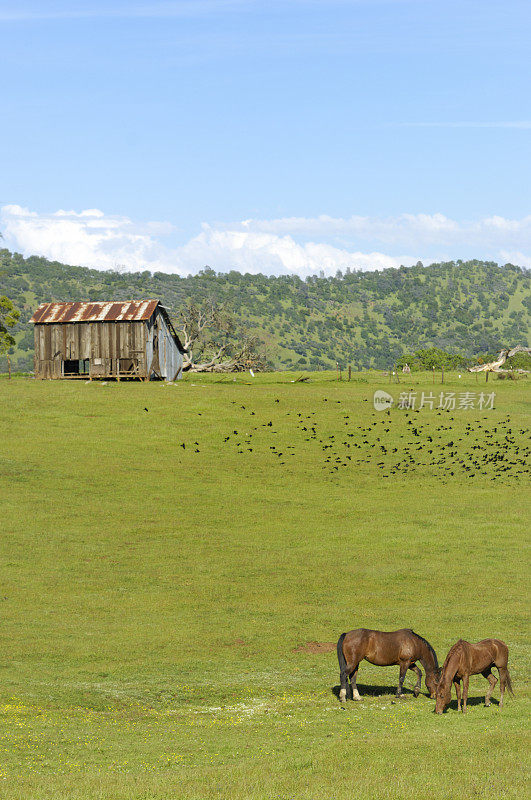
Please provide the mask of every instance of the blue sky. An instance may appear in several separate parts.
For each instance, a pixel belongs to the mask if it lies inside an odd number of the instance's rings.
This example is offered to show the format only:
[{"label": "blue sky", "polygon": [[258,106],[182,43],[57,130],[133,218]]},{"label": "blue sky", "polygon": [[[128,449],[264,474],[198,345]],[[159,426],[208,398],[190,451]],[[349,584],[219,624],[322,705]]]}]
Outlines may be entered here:
[{"label": "blue sky", "polygon": [[347,267],[370,269],[423,260],[478,257],[531,265],[530,152],[531,137],[530,66],[531,2],[520,0],[183,0],[156,2],[131,0],[0,0],[3,123],[0,127],[0,227],[9,248],[102,268],[147,269],[192,273],[203,267],[267,272],[332,272]]}]

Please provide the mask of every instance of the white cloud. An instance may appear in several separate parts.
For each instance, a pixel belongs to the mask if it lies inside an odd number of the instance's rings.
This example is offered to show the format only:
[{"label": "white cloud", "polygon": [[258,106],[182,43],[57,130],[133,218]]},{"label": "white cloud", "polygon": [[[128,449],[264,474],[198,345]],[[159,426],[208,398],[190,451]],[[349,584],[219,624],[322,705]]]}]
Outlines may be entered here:
[{"label": "white cloud", "polygon": [[26,255],[31,254],[42,255],[53,260],[100,269],[123,267],[129,270],[161,269],[169,272],[166,248],[154,237],[168,231],[167,223],[149,223],[139,226],[126,217],[105,215],[100,209],[90,209],[80,212],[60,210],[51,214],[39,214],[17,205],[6,205],[1,209],[0,222],[6,244],[13,249],[19,249]]},{"label": "white cloud", "polygon": [[241,224],[247,231],[265,231],[278,234],[289,233],[293,235],[333,237],[335,239],[354,239],[366,241],[373,240],[392,245],[405,244],[410,247],[412,242],[420,244],[426,241],[431,242],[435,236],[442,236],[445,240],[449,232],[459,229],[457,223],[441,214],[428,215],[424,214],[415,215],[404,214],[397,217],[385,218],[354,216],[347,218],[335,218],[325,215],[313,218],[299,218],[295,217],[264,220],[247,219]]},{"label": "white cloud", "polygon": [[249,230],[245,223],[228,227],[203,225],[200,233],[181,246],[172,248],[164,245],[157,237],[167,235],[173,227],[167,223],[148,223],[139,225],[127,217],[106,215],[96,208],[79,212],[61,210],[51,214],[39,214],[17,205],[6,205],[1,210],[0,219],[6,245],[27,255],[36,254],[58,261],[101,269],[124,268],[130,270],[146,269],[181,274],[195,273],[207,264],[218,271],[263,272],[267,274],[295,273],[303,276],[323,270],[327,274],[333,274],[339,269],[379,269],[399,265],[400,259],[378,252],[351,251],[322,242],[300,243],[286,233],[279,234],[261,230]]},{"label": "white cloud", "polygon": [[17,205],[7,205],[0,209],[0,227],[5,237],[5,245],[26,255],[37,254],[58,261],[101,269],[152,270],[186,275],[195,273],[207,265],[218,271],[237,270],[243,272],[274,274],[297,274],[302,277],[322,271],[328,276],[347,269],[373,270],[412,264],[419,260],[427,262],[452,258],[485,258],[527,266],[531,265],[531,236],[531,216],[515,219],[493,216],[474,221],[456,221],[442,214],[406,214],[385,218],[357,216],[339,219],[324,215],[313,218],[295,217],[272,219],[250,219],[232,224],[203,224],[199,233],[180,246],[170,246],[163,240],[175,230],[169,222],[136,223],[128,217],[107,215],[97,208],[80,211],[60,210],[50,214],[40,214]]},{"label": "white cloud", "polygon": [[531,215],[517,220],[494,216],[472,221],[456,221],[440,213],[432,214],[405,214],[386,218],[355,216],[344,218],[334,218],[324,215],[313,218],[284,218],[265,220],[246,219],[241,225],[248,231],[264,231],[280,235],[289,231],[291,235],[305,237],[309,235],[330,238],[336,243],[340,240],[374,244],[394,248],[401,247],[410,252],[421,251],[434,258],[433,248],[454,249],[461,246],[477,248],[477,257],[495,251],[499,252],[511,242],[519,247],[531,248]]},{"label": "white cloud", "polygon": [[248,230],[244,224],[223,229],[205,224],[201,233],[179,249],[179,256],[183,264],[196,264],[207,263],[213,268],[219,271],[234,269],[245,272],[273,274],[293,273],[303,276],[323,270],[327,275],[334,274],[339,269],[344,270],[348,267],[355,269],[373,270],[399,265],[399,259],[377,252],[365,253],[338,248],[330,244],[310,241],[305,243],[299,243],[291,236],[285,233],[279,234],[261,230]]},{"label": "white cloud", "polygon": [[501,251],[500,255],[501,259],[500,260],[505,263],[511,263],[522,267],[531,268],[531,255],[527,255],[519,251]]}]

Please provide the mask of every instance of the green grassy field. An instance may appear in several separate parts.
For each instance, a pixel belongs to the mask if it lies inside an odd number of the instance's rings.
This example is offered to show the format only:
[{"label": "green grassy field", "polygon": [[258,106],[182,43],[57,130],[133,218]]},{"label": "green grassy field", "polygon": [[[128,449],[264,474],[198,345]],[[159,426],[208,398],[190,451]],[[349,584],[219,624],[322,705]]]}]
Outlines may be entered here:
[{"label": "green grassy field", "polygon": [[[529,525],[529,381],[489,381],[451,374],[442,388],[426,375],[413,375],[398,386],[374,373],[339,383],[328,373],[309,375],[310,381],[294,383],[295,375],[189,376],[177,385],[0,380],[0,503],[1,507],[0,664],[0,798],[102,799],[245,798],[324,800],[330,798],[523,798],[529,791],[527,766],[529,694],[528,599],[526,535]],[[457,638],[499,637],[507,642],[515,696],[507,698],[503,711],[482,705],[487,683],[481,676],[472,677],[468,715],[457,714],[455,704],[440,718],[428,697],[394,699],[399,669],[361,664],[358,681],[364,700],[341,709],[337,699],[338,671],[336,653],[308,643],[334,643],[341,632],[357,627],[412,628],[430,640],[441,661]],[[374,411],[371,398],[378,387],[397,397],[401,390],[436,394],[434,409]],[[439,391],[496,392],[495,409],[437,410]]]}]

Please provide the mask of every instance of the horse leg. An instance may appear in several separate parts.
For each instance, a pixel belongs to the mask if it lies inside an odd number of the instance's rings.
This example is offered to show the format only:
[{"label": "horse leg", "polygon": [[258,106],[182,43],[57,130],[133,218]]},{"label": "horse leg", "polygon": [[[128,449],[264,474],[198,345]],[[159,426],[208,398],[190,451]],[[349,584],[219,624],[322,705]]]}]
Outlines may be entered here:
[{"label": "horse leg", "polygon": [[340,690],[339,699],[340,703],[345,703],[347,699],[348,678],[349,672],[349,666],[346,662],[340,671]]},{"label": "horse leg", "polygon": [[[357,671],[358,665],[353,663],[345,663],[343,667],[340,672],[340,683],[341,687],[340,689],[339,700],[341,703],[345,703],[347,699],[347,694],[349,677],[353,672]],[[359,695],[358,698],[353,699],[359,699]],[[357,688],[356,693],[357,695]]]},{"label": "horse leg", "polygon": [[469,675],[465,674],[462,679],[463,683],[463,707],[462,709],[463,713],[467,713],[467,704],[469,684]]},{"label": "horse leg", "polygon": [[403,691],[403,683],[408,669],[410,665],[409,662],[400,662],[399,682],[396,694],[397,697],[401,697],[404,696]]},{"label": "horse leg", "polygon": [[461,709],[461,694],[460,681],[458,680],[454,680],[454,685],[456,693],[457,699],[458,711],[462,710]]},{"label": "horse leg", "polygon": [[412,664],[409,668],[417,674],[417,682],[413,690],[415,698],[420,694],[421,689],[422,673],[420,669],[416,664]]},{"label": "horse leg", "polygon": [[490,702],[493,691],[497,682],[496,677],[492,674],[490,666],[489,668],[483,671],[482,674],[489,682],[489,688],[487,691],[485,698],[485,705],[486,707],[490,706]]},{"label": "horse leg", "polygon": [[350,676],[350,680],[352,691],[352,697],[353,701],[358,701],[362,699],[357,688],[357,683],[356,685],[357,678],[357,674],[359,665],[358,663],[352,672],[351,672]]}]

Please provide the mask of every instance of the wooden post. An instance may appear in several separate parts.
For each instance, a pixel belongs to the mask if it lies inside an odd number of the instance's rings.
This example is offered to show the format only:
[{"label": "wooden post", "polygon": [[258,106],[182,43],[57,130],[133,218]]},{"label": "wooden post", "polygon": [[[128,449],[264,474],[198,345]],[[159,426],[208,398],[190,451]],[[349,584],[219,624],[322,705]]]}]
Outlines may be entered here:
[{"label": "wooden post", "polygon": [[351,365],[349,365],[348,370],[348,380],[350,383],[351,379],[351,369],[352,371]]},{"label": "wooden post", "polygon": [[489,371],[487,369],[486,372],[486,382],[488,382]]},{"label": "wooden post", "polygon": [[434,365],[432,369],[433,373],[433,383],[435,383],[435,367]]},{"label": "wooden post", "polygon": [[336,380],[339,381],[339,365],[337,361],[336,364]]},{"label": "wooden post", "polygon": [[441,382],[443,385],[444,381],[444,366],[442,366],[441,371]]}]

